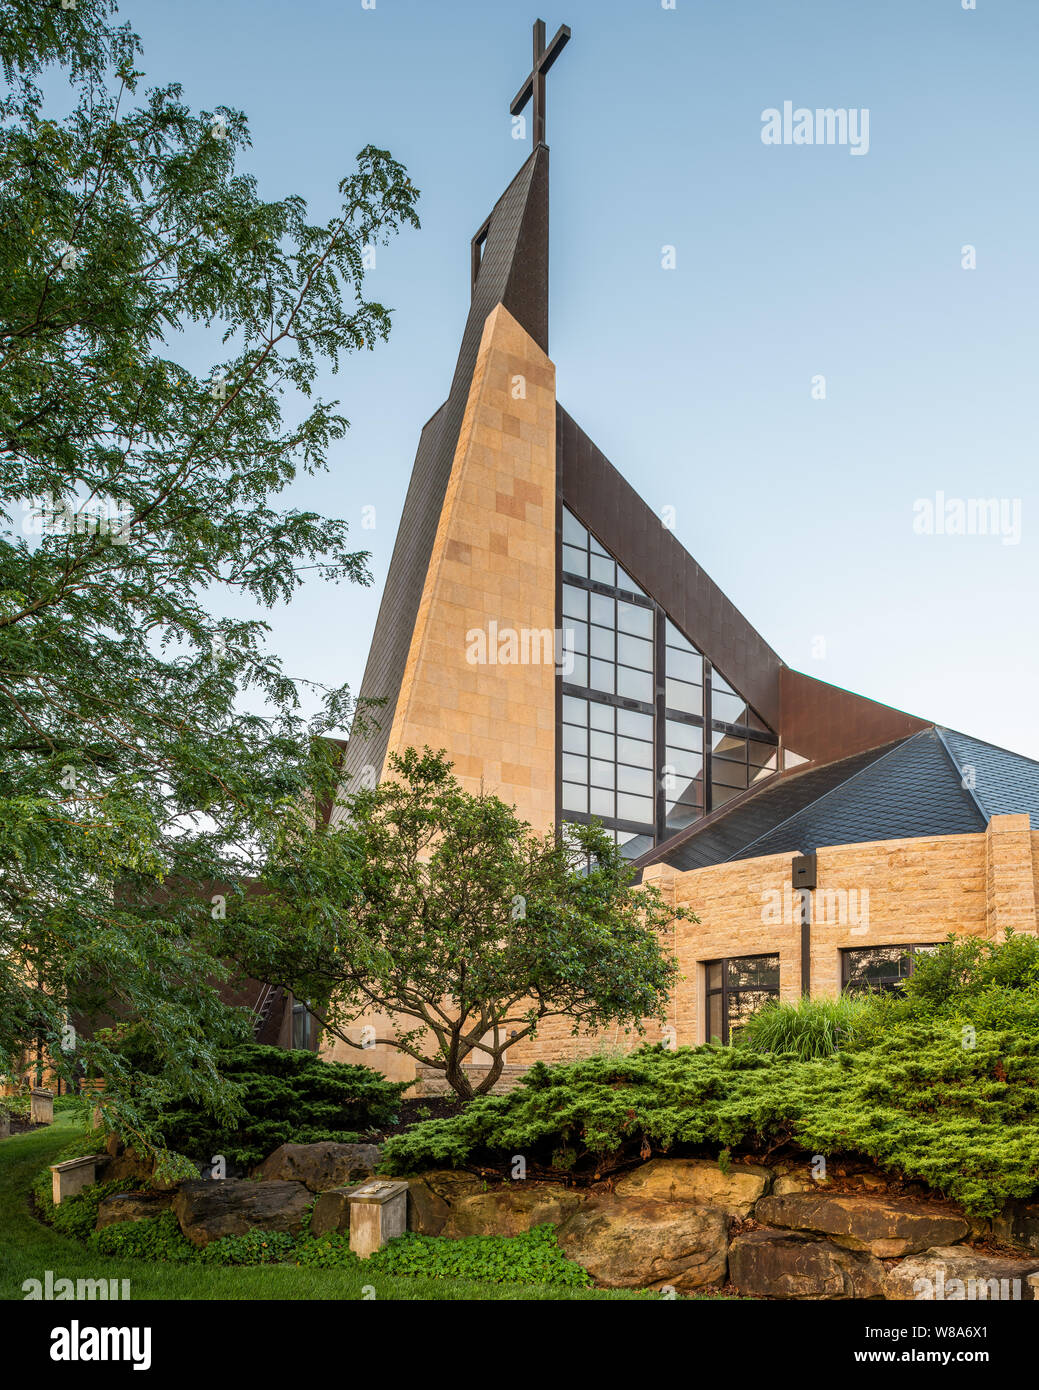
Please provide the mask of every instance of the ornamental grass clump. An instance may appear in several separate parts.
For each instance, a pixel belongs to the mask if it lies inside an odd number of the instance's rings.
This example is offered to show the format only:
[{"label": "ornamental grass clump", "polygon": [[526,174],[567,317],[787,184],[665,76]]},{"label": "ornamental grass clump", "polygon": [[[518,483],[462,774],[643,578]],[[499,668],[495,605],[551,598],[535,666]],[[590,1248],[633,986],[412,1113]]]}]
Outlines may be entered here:
[{"label": "ornamental grass clump", "polygon": [[869,999],[843,994],[834,999],[803,997],[794,1004],[771,999],[746,1021],[735,1036],[734,1045],[759,1053],[784,1054],[803,1060],[830,1056],[855,1044],[862,1022],[870,1007]]}]

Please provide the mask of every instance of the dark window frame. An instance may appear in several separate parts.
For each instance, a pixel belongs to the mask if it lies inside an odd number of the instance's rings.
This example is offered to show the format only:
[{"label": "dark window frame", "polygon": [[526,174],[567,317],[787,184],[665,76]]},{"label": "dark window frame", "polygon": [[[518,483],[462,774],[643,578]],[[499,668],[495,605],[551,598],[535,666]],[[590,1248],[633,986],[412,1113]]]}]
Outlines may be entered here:
[{"label": "dark window frame", "polygon": [[[676,802],[668,812],[668,794],[664,782],[664,768],[669,765],[666,736],[667,719],[702,728],[703,746],[699,812],[690,825],[717,809],[713,792],[711,733],[718,732],[777,749],[777,773],[779,738],[747,701],[747,716],[761,723],[762,729],[748,724],[735,725],[713,718],[712,695],[713,663],[654,598],[618,585],[607,585],[586,575],[574,574],[564,567],[564,542],[578,552],[583,548],[565,538],[564,509],[588,536],[586,553],[590,560],[597,546],[621,571],[624,567],[572,508],[565,505],[557,481],[557,615],[559,628],[581,621],[589,628],[588,685],[575,685],[560,673],[557,677],[557,771],[556,784],[557,821],[600,819],[605,828],[650,834],[657,845],[678,832],[668,827],[668,818],[679,810]],[[649,715],[654,720],[655,788],[653,799],[654,824],[638,823],[563,809],[562,742],[562,697],[571,696]],[[652,700],[644,701],[591,687],[591,610],[583,620],[563,617],[563,592],[564,584],[645,609],[654,615],[652,635],[654,663]],[[667,706],[667,648],[682,650],[669,640],[668,622],[702,661],[702,713],[698,715]],[[616,647],[613,660],[615,690],[618,670],[628,664],[617,660]],[[748,772],[748,787],[754,785]]]},{"label": "dark window frame", "polygon": [[[710,1021],[711,998],[721,995],[721,1045],[728,1045],[730,1041],[730,1014],[729,1001],[731,996],[747,993],[766,994],[771,998],[778,998],[780,993],[779,972],[781,968],[780,953],[772,951],[725,957],[703,962],[705,990],[705,1020],[704,1035],[707,1042],[712,1041]],[[744,990],[733,990],[729,984],[729,966],[734,961],[766,960],[775,958],[777,969],[777,980],[775,988]],[[710,984],[710,969],[715,966],[720,967],[721,984],[713,989]]]},{"label": "dark window frame", "polygon": [[[855,994],[878,992],[890,993],[896,991],[901,984],[915,972],[917,955],[921,953],[933,953],[941,943],[929,942],[915,943],[893,943],[841,948],[841,992]],[[853,989],[849,989],[849,966],[852,957],[880,951],[899,951],[908,956],[908,969],[905,974],[885,976],[876,981],[864,983]]]}]

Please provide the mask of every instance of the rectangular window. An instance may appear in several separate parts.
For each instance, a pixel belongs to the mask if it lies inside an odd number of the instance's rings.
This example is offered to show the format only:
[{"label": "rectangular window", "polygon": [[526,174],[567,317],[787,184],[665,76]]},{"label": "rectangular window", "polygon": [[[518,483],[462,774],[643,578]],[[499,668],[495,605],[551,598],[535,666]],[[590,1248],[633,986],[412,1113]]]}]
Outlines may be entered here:
[{"label": "rectangular window", "polygon": [[778,998],[780,978],[779,954],[767,954],[754,956],[734,957],[707,963],[705,969],[707,1016],[707,1041],[716,1041],[727,1044],[749,1016],[770,999]]},{"label": "rectangular window", "polygon": [[589,558],[587,553],[572,546],[564,544],[563,548],[562,561],[564,572],[573,574],[584,578],[588,578]]},{"label": "rectangular window", "polygon": [[924,944],[850,949],[842,951],[842,989],[851,994],[874,992],[896,992],[912,973],[918,956],[935,952],[938,948],[938,944]]},{"label": "rectangular window", "polygon": [[702,687],[674,679],[668,676],[665,680],[665,697],[667,709],[703,717],[703,694]]},{"label": "rectangular window", "polygon": [[312,1017],[306,1005],[302,1003],[294,1003],[292,1009],[292,1049],[310,1050],[313,1036]]}]

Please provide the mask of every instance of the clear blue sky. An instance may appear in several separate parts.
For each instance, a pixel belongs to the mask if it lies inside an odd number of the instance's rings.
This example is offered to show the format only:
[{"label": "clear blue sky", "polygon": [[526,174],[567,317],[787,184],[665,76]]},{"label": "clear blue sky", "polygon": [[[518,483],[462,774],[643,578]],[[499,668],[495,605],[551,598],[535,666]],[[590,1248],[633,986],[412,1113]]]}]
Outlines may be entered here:
[{"label": "clear blue sky", "polygon": [[[422,226],[381,251],[369,290],[396,310],[391,343],[353,360],[324,386],[353,422],[327,476],[298,487],[292,499],[352,520],[358,546],[373,550],[374,589],[308,586],[290,609],[274,614],[272,639],[293,674],[359,685],[420,427],[447,394],[467,307],[469,239],[529,150],[512,139],[507,105],[529,69],[532,20],[571,24],[573,39],[548,79],[548,139],[552,150],[551,345],[562,403],[653,507],[674,506],[678,537],[788,663],[816,676],[1039,758],[1037,606],[1037,231],[1039,224],[1035,75],[1039,49],[1037,0],[893,0],[681,0],[668,12],[655,0],[568,0],[556,10],[505,0],[380,0],[368,11],[356,0],[180,0],[174,5],[128,0],[120,11],[143,36],[149,81],[181,80],[194,107],[237,106],[250,116],[254,145],[243,161],[269,197],[297,191],[322,218],[334,211],[336,183],[368,141],[392,150],[422,191]],[[796,106],[870,109],[870,149],[763,145],[761,112],[788,99]],[[1021,540],[914,533],[914,501],[945,496],[1021,499]],[[977,270],[960,269],[963,244],[977,247]],[[813,375],[826,375],[827,400],[811,399]],[[677,269],[661,270],[662,245],[676,247]],[[376,529],[360,530],[363,506],[376,507]]]}]

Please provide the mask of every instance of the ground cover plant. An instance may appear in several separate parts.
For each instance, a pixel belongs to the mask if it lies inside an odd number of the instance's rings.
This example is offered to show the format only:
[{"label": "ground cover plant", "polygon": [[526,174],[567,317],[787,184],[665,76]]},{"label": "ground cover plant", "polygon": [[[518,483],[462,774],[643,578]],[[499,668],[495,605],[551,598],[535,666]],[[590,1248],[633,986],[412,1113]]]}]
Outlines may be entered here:
[{"label": "ground cover plant", "polygon": [[[553,1226],[544,1225],[517,1236],[478,1236],[456,1239],[405,1234],[363,1261],[349,1249],[349,1235],[333,1232],[314,1237],[309,1230],[309,1211],[299,1235],[256,1229],[241,1235],[222,1237],[199,1249],[185,1238],[172,1211],[135,1221],[121,1222],[95,1230],[99,1207],[105,1197],[144,1186],[140,1182],[121,1180],[96,1184],[54,1206],[49,1168],[42,1169],[31,1186],[37,1215],[57,1232],[82,1244],[99,1255],[121,1259],[158,1261],[193,1267],[241,1267],[286,1265],[311,1269],[348,1271],[357,1276],[383,1274],[397,1278],[453,1279],[494,1284],[529,1284],[578,1289],[593,1283],[585,1268],[567,1258],[555,1240]],[[77,1138],[61,1153],[64,1158],[82,1150],[85,1144]]]},{"label": "ground cover plant", "polygon": [[479,1164],[502,1168],[519,1152],[539,1170],[570,1179],[593,1176],[652,1154],[732,1148],[765,1155],[787,1146],[810,1153],[858,1153],[901,1176],[922,1181],[980,1216],[995,1214],[1010,1198],[1030,1198],[1039,1188],[1039,941],[1010,937],[1002,943],[952,942],[922,961],[899,997],[871,999],[837,1049],[816,1057],[807,1040],[819,1034],[812,1011],[794,1010],[771,1032],[783,1051],[757,1051],[751,1046],[643,1049],[624,1057],[596,1056],[561,1067],[534,1066],[514,1092],[476,1100],[455,1117],[429,1121],[388,1140],[383,1163],[390,1172]]},{"label": "ground cover plant", "polygon": [[491,1283],[473,1278],[404,1276],[370,1267],[269,1264],[231,1266],[190,1260],[177,1262],[152,1250],[110,1256],[37,1220],[29,1208],[29,1188],[42,1166],[57,1160],[77,1132],[71,1116],[63,1116],[52,1125],[0,1142],[0,1300],[22,1300],[27,1296],[26,1281],[39,1280],[44,1270],[52,1270],[57,1279],[128,1279],[133,1300],[354,1300],[374,1296],[380,1301],[465,1300],[522,1301],[610,1301],[659,1300],[660,1293],[632,1290],[607,1290],[540,1283]]}]

